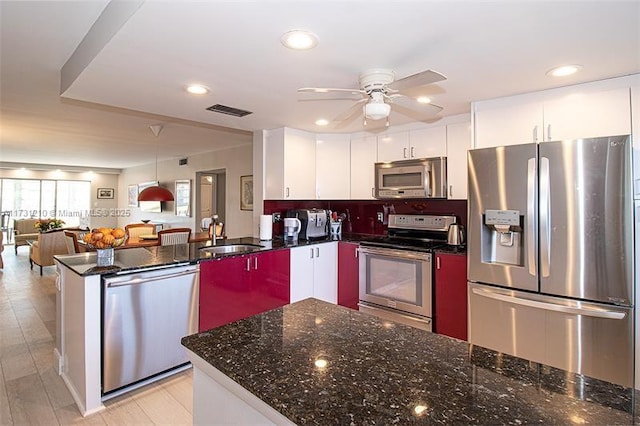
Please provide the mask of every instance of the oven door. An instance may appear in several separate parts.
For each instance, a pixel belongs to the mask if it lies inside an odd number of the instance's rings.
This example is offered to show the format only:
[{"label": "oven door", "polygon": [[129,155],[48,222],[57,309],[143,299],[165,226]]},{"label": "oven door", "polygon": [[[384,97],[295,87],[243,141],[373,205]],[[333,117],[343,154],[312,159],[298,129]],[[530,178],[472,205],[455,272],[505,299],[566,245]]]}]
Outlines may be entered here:
[{"label": "oven door", "polygon": [[432,266],[430,253],[365,246],[360,246],[359,251],[359,295],[361,301],[377,305],[381,307],[399,310],[424,317],[432,317]]}]

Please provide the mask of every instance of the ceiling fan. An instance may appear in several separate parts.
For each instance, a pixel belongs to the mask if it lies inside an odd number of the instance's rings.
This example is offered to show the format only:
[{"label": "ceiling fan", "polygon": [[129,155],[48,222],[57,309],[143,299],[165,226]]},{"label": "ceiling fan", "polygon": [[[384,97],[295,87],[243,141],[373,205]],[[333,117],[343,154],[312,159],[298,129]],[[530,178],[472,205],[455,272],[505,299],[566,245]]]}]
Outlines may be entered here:
[{"label": "ceiling fan", "polygon": [[298,89],[300,93],[314,93],[347,92],[353,94],[360,94],[363,98],[357,101],[355,105],[341,114],[333,120],[334,127],[343,127],[361,113],[364,115],[364,124],[367,125],[367,120],[379,120],[386,119],[386,126],[389,126],[389,117],[392,107],[398,112],[413,116],[417,113],[426,120],[439,112],[444,108],[430,103],[422,103],[402,92],[417,87],[445,80],[445,76],[433,70],[428,70],[397,80],[393,71],[385,69],[373,69],[361,73],[359,77],[360,89],[324,88],[307,87]]}]

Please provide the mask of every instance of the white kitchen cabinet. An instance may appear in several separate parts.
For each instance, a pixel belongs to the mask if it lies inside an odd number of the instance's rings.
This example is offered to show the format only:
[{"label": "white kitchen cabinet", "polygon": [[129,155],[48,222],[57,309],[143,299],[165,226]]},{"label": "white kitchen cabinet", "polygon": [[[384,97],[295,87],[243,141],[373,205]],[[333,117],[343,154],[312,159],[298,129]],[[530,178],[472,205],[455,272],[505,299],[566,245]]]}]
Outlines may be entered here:
[{"label": "white kitchen cabinet", "polygon": [[436,126],[416,130],[380,135],[378,138],[378,161],[383,162],[412,159],[446,156],[446,126]]},{"label": "white kitchen cabinet", "polygon": [[375,175],[374,170],[374,166],[377,161],[377,141],[375,136],[367,136],[351,139],[350,160],[350,198],[359,200],[370,199],[374,199]]},{"label": "white kitchen cabinet", "polygon": [[265,199],[273,199],[277,200],[288,199],[316,199],[316,138],[315,134],[288,128],[281,128],[266,132],[264,143],[265,168],[264,172],[265,190]]},{"label": "white kitchen cabinet", "polygon": [[409,131],[409,140],[410,144],[409,151],[410,158],[420,158],[443,157],[447,155],[447,133],[446,126],[437,126],[414,130]]},{"label": "white kitchen cabinet", "polygon": [[377,137],[378,159],[379,162],[386,162],[400,160],[410,159],[409,131],[406,132],[402,132],[380,135]]},{"label": "white kitchen cabinet", "polygon": [[324,243],[292,248],[290,252],[290,299],[291,303],[310,297],[316,298],[331,303],[337,304],[337,242]]},{"label": "white kitchen cabinet", "polygon": [[629,88],[620,88],[613,90],[594,92],[579,91],[544,101],[544,141],[573,139],[631,134],[631,117],[629,109]]},{"label": "white kitchen cabinet", "polygon": [[579,86],[573,86],[569,88],[564,88],[474,103],[474,147],[479,148],[529,143],[625,134],[629,134],[631,130],[629,107],[629,89],[624,87],[610,90],[595,90]]},{"label": "white kitchen cabinet", "polygon": [[447,150],[447,167],[448,199],[467,199],[468,174],[467,157],[467,153],[471,146],[471,127],[468,121],[463,123],[451,124],[446,126]]},{"label": "white kitchen cabinet", "polygon": [[323,134],[316,137],[316,199],[350,199],[350,134]]}]

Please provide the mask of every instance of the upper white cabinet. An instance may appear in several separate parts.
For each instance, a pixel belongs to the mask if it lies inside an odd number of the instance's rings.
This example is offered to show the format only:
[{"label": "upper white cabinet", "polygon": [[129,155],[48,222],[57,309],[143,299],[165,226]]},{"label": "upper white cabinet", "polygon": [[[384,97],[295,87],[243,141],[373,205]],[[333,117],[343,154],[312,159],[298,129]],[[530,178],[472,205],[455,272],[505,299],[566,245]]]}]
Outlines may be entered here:
[{"label": "upper white cabinet", "polygon": [[614,135],[629,134],[631,130],[629,107],[629,87],[606,90],[593,90],[580,85],[571,87],[474,103],[474,130],[475,148],[479,148],[508,145]]},{"label": "upper white cabinet", "polygon": [[315,134],[288,128],[281,128],[268,131],[264,141],[265,171],[264,175],[265,187],[265,199],[316,199],[316,138]]},{"label": "upper white cabinet", "polygon": [[409,131],[396,133],[384,134],[377,137],[378,159],[379,162],[385,162],[408,159],[410,158]]},{"label": "upper white cabinet", "polygon": [[350,134],[319,134],[316,138],[316,199],[350,199]]},{"label": "upper white cabinet", "polygon": [[351,172],[350,181],[350,199],[373,199],[375,183],[374,166],[377,161],[377,140],[376,136],[366,136],[366,137],[351,138],[350,167]]},{"label": "upper white cabinet", "polygon": [[472,138],[471,133],[471,125],[468,121],[463,123],[451,124],[446,126],[447,153],[446,151],[447,161],[448,199],[467,199],[467,193],[468,179],[467,172],[468,168],[467,163],[467,155],[468,151],[471,147]]},{"label": "upper white cabinet", "polygon": [[383,162],[421,158],[438,157],[446,155],[446,126],[435,126],[421,129],[395,133],[386,134],[378,136],[378,161]]}]

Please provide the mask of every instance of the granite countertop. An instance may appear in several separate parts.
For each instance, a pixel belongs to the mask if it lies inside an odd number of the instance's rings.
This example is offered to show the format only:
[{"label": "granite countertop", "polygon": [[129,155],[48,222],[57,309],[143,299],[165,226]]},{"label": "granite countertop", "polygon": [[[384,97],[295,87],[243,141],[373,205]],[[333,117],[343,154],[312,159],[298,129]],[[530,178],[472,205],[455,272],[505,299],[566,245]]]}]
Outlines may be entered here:
[{"label": "granite countertop", "polygon": [[[81,276],[98,275],[107,275],[143,269],[148,269],[168,267],[204,261],[241,254],[214,254],[200,249],[212,246],[210,242],[195,243],[167,246],[158,246],[115,249],[114,254],[114,265],[107,267],[97,267],[97,254],[92,252],[69,255],[54,255],[55,258]],[[341,238],[329,237],[313,240],[286,241],[282,238],[277,237],[270,241],[264,241],[250,237],[218,240],[216,245],[249,244],[263,246],[252,254],[264,251],[305,246],[334,241],[341,241],[357,243],[379,239],[383,237],[363,234],[344,234]],[[466,247],[450,247],[445,244],[434,251],[438,252],[460,254],[466,254]]]},{"label": "granite countertop", "polygon": [[[460,424],[633,424],[633,390],[477,347],[471,347],[465,342],[406,326],[314,299],[308,299],[182,339],[184,346],[297,424],[405,424],[409,423]],[[315,364],[320,358],[328,363],[323,369]]]}]

